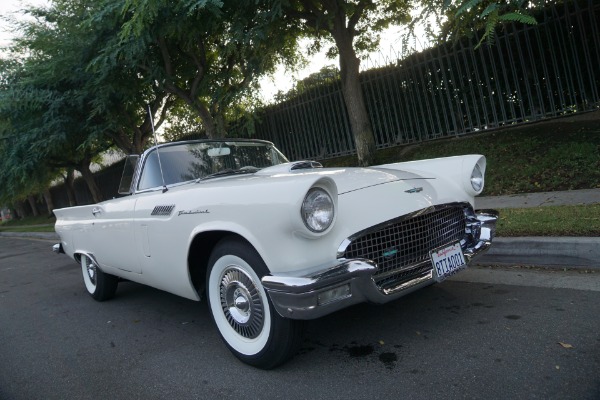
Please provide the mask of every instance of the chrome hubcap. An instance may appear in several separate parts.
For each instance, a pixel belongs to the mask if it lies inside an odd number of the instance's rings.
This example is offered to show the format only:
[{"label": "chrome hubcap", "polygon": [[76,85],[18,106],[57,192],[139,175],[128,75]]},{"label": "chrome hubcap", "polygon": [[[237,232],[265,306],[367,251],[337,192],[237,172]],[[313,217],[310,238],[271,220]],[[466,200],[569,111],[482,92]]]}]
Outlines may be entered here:
[{"label": "chrome hubcap", "polygon": [[232,266],[225,270],[222,276],[220,287],[220,293],[221,305],[224,314],[229,324],[237,333],[246,338],[251,339],[256,338],[262,330],[264,323],[264,309],[260,295],[252,279],[242,270],[236,267]]},{"label": "chrome hubcap", "polygon": [[90,280],[93,285],[96,285],[96,269],[95,264],[88,260],[86,263],[88,276]]}]

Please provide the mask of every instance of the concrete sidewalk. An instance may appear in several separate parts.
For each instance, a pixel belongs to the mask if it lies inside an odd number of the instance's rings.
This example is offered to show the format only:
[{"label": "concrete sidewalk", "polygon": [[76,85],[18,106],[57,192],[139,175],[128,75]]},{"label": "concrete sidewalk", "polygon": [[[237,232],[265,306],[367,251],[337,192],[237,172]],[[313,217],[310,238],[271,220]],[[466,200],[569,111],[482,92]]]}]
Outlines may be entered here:
[{"label": "concrete sidewalk", "polygon": [[[497,237],[488,252],[476,261],[481,265],[516,265],[539,266],[561,268],[580,267],[600,270],[600,237]],[[505,196],[494,196],[475,198],[475,205],[477,209],[523,208],[545,206],[591,204],[600,203],[600,188],[593,189],[522,194]],[[19,237],[25,237],[51,241],[59,241],[58,235],[52,233],[0,232],[0,236]]]},{"label": "concrete sidewalk", "polygon": [[[476,261],[480,265],[526,265],[564,268],[575,267],[580,267],[600,270],[600,237],[497,237],[488,252]],[[586,189],[582,190],[547,192],[502,196],[494,196],[475,198],[475,205],[477,209],[523,208],[548,206],[593,204],[600,203],[600,189]]]},{"label": "concrete sidewalk", "polygon": [[524,208],[546,206],[573,205],[593,204],[600,203],[600,188],[595,189],[588,189],[567,191],[545,192],[499,196],[489,196],[477,197],[475,200],[475,208],[480,209],[517,208]]}]

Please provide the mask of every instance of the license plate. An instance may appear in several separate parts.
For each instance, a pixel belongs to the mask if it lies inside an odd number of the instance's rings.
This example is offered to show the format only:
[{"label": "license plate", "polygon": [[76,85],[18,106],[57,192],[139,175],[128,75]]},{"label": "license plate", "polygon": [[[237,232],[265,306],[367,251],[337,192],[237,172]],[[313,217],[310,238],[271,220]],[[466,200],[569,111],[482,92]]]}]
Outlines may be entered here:
[{"label": "license plate", "polygon": [[431,259],[433,266],[434,273],[436,281],[440,282],[448,277],[453,275],[460,270],[466,267],[466,262],[461,247],[459,243],[455,243],[455,244],[435,250],[431,252]]}]

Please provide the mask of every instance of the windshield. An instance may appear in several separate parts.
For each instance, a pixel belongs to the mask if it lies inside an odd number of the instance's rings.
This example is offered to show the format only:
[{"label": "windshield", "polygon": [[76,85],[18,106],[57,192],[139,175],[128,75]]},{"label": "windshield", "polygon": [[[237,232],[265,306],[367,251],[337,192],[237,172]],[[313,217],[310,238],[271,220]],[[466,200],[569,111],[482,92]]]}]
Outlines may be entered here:
[{"label": "windshield", "polygon": [[[202,142],[175,144],[159,148],[161,162],[165,184],[168,185],[205,178],[212,176],[222,176],[231,173],[251,173],[263,168],[284,163],[289,161],[270,143],[246,141],[216,141],[214,142]],[[146,156],[142,172],[137,190],[143,190],[163,186],[157,153],[155,149]]]}]

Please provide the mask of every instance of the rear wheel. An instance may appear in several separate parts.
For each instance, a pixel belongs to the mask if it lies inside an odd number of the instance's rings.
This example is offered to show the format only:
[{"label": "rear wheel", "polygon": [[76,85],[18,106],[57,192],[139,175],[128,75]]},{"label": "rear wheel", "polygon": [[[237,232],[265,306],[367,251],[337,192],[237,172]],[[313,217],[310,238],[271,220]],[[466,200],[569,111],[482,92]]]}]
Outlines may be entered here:
[{"label": "rear wheel", "polygon": [[112,275],[107,274],[100,270],[92,259],[86,255],[82,254],[81,257],[81,265],[84,283],[87,291],[96,301],[104,301],[114,297],[118,283],[118,278]]},{"label": "rear wheel", "polygon": [[264,369],[269,369],[281,364],[293,356],[297,350],[301,340],[301,322],[281,317],[275,310],[262,285],[260,279],[269,272],[260,255],[247,242],[235,239],[223,239],[215,248],[209,260],[207,287],[207,296],[211,313],[222,338],[232,353],[243,362]]}]

